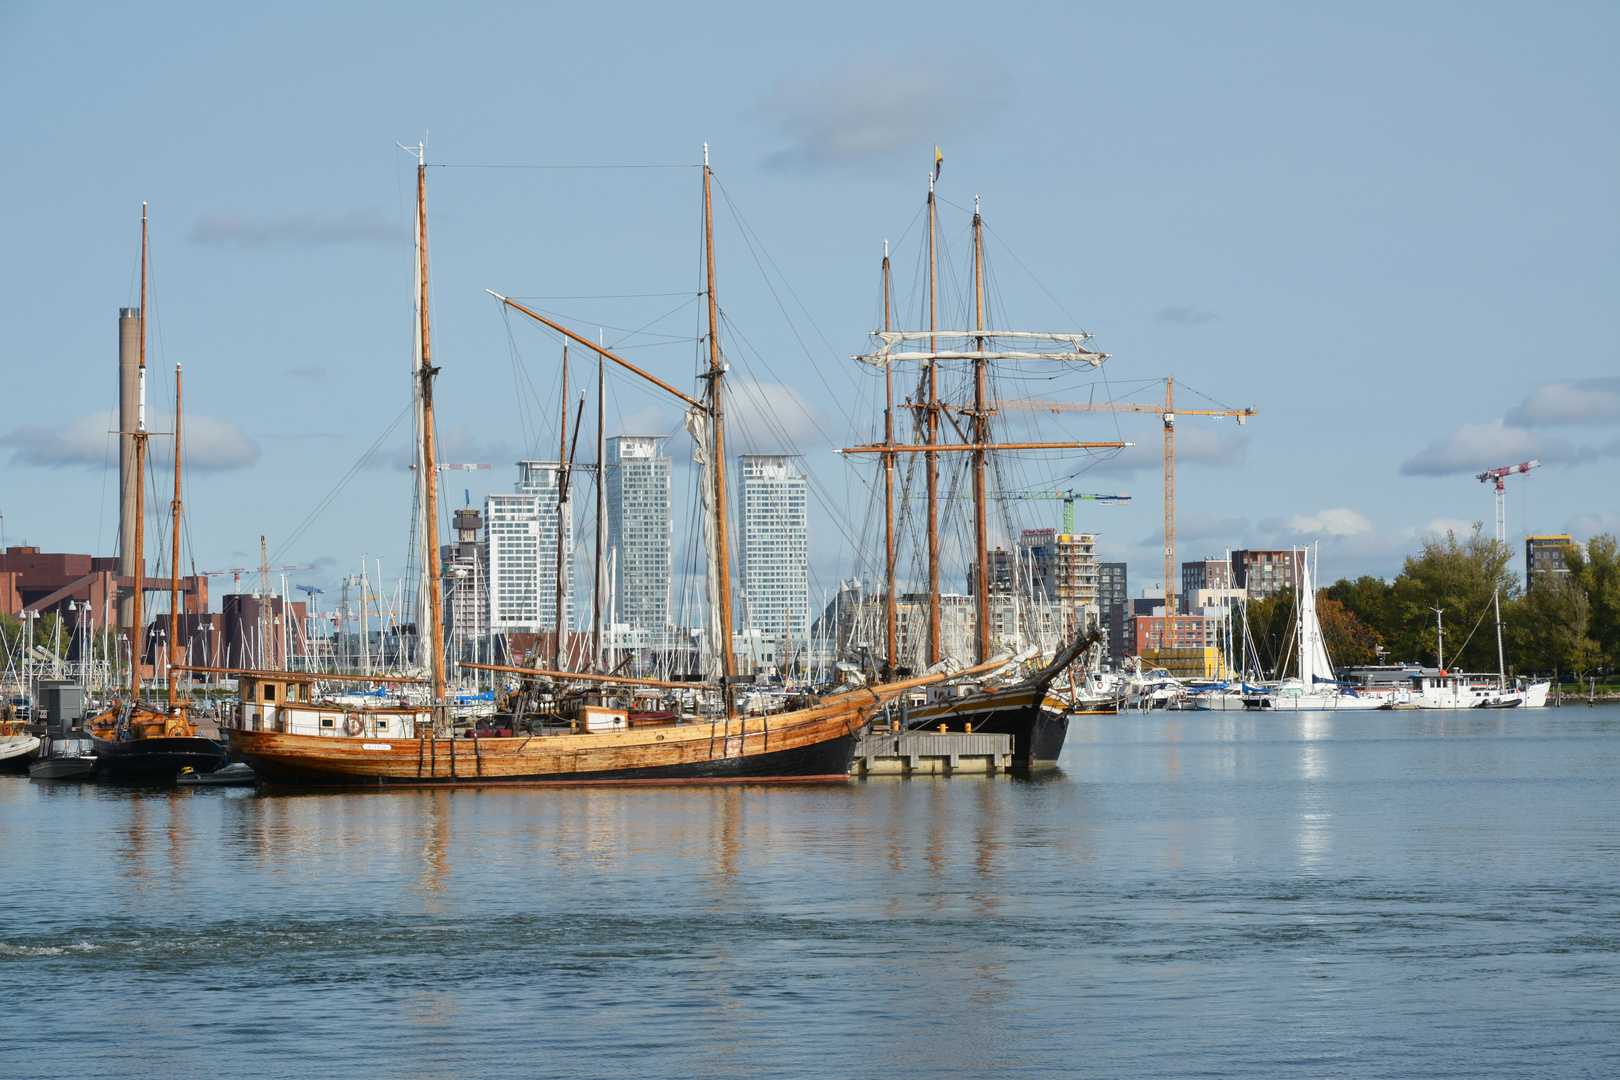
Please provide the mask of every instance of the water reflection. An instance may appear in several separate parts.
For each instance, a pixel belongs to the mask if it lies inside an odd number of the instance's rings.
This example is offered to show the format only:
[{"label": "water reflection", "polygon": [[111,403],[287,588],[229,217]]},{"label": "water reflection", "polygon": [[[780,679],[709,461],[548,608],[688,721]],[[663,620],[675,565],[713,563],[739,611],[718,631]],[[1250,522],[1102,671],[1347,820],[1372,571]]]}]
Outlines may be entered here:
[{"label": "water reflection", "polygon": [[[1620,1055],[1612,957],[1620,954],[1620,888],[1616,888],[1620,714],[1583,711],[1580,725],[1566,716],[1143,716],[1078,719],[1064,770],[1026,778],[883,779],[832,787],[447,791],[316,795],[53,792],[0,778],[0,812],[7,825],[8,916],[0,930],[0,989],[50,1077],[197,1073],[446,1076],[834,1076],[1325,1075],[1349,1060],[1368,1073],[1504,1076],[1579,1046],[1604,1061]],[[62,1002],[118,1002],[118,1025]]]}]

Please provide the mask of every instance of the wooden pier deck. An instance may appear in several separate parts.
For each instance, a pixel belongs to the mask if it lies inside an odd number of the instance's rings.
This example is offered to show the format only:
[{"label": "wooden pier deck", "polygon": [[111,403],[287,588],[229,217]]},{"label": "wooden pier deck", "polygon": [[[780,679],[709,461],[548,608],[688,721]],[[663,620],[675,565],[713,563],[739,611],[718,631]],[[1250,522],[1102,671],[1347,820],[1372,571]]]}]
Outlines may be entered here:
[{"label": "wooden pier deck", "polygon": [[875,730],[862,736],[857,746],[851,768],[851,775],[948,775],[952,773],[992,773],[1009,771],[1015,741],[1011,734]]}]

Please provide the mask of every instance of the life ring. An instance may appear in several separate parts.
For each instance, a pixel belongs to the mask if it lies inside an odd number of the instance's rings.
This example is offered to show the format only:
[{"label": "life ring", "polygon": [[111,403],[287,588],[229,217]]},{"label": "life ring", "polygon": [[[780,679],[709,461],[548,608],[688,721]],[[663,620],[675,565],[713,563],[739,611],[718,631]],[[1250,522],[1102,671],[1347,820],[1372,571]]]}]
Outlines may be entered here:
[{"label": "life ring", "polygon": [[364,726],[362,719],[358,716],[350,715],[344,720],[344,729],[347,735],[352,736],[357,736],[362,733]]}]

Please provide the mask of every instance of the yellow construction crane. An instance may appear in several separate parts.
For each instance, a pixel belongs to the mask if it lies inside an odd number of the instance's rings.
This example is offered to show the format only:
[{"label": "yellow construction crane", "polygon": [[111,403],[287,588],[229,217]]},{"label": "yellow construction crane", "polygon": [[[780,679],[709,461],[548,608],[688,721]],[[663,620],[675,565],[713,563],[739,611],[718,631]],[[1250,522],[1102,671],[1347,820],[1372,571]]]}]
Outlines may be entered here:
[{"label": "yellow construction crane", "polygon": [[[1173,378],[1167,377],[1165,381],[1165,401],[1162,409],[1156,404],[1042,402],[1038,401],[1000,401],[995,403],[995,409],[1026,409],[1052,411],[1087,411],[1143,413],[1161,413],[1164,433],[1164,534],[1165,572],[1164,577],[1165,611],[1167,616],[1175,615],[1175,502],[1174,459],[1175,449],[1174,426],[1177,413],[1173,401]],[[1245,424],[1248,417],[1257,415],[1257,410],[1251,406],[1241,410],[1182,410],[1181,415],[1223,417],[1234,416],[1240,425]]]}]

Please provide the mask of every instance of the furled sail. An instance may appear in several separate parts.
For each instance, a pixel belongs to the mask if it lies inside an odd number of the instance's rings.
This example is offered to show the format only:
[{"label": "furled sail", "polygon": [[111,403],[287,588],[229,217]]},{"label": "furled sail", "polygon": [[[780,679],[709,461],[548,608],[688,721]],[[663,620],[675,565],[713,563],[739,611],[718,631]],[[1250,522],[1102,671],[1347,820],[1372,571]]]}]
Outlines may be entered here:
[{"label": "furled sail", "polygon": [[691,407],[686,412],[686,426],[694,441],[693,459],[700,469],[699,489],[703,508],[703,535],[706,564],[707,630],[706,636],[708,645],[704,658],[706,679],[718,681],[721,675],[722,628],[720,623],[721,601],[719,594],[720,569],[718,541],[713,524],[712,436],[709,413],[706,409]]}]

